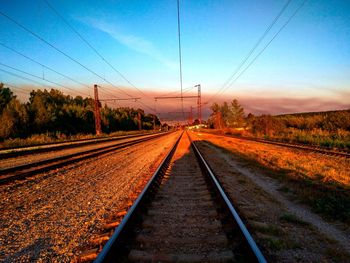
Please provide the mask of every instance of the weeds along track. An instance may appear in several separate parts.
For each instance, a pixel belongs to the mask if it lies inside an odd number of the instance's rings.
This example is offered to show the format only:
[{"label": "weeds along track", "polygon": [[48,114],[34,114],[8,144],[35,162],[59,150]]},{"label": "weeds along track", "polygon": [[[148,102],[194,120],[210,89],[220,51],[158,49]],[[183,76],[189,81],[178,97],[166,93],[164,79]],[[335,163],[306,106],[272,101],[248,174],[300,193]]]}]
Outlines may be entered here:
[{"label": "weeds along track", "polygon": [[218,135],[242,140],[253,141],[262,143],[275,145],[289,148],[302,150],[304,151],[313,152],[330,156],[346,158],[350,158],[350,151],[344,150],[335,150],[324,147],[320,147],[316,146],[306,145],[299,143],[289,143],[276,141],[272,140],[255,138],[230,135]]},{"label": "weeds along track", "polygon": [[174,146],[153,175],[136,199],[125,211],[117,211],[113,222],[107,222],[105,226],[113,226],[93,239],[76,258],[76,262],[85,262],[94,260],[99,263],[104,262],[250,262],[267,262],[236,212],[210,168],[187,133],[181,134]]},{"label": "weeds along track", "polygon": [[8,183],[19,179],[23,179],[29,176],[61,167],[70,164],[95,157],[98,157],[104,154],[112,152],[116,150],[135,145],[136,144],[150,140],[158,138],[165,135],[170,133],[161,133],[159,134],[151,135],[147,135],[139,137],[132,136],[125,141],[121,142],[117,141],[114,144],[95,148],[87,150],[76,152],[72,154],[68,154],[61,156],[37,161],[33,162],[10,167],[2,169],[0,169],[0,184]]}]

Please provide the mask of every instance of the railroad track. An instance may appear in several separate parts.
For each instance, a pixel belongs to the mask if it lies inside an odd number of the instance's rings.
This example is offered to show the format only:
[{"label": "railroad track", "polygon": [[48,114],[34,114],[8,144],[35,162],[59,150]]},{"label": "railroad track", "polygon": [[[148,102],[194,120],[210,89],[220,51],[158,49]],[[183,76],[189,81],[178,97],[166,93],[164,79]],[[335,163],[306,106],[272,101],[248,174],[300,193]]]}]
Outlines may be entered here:
[{"label": "railroad track", "polygon": [[39,173],[44,172],[64,166],[70,164],[87,159],[100,156],[104,154],[112,152],[116,150],[135,145],[136,144],[150,140],[163,136],[170,133],[162,133],[153,135],[143,136],[141,138],[133,136],[126,142],[116,142],[115,144],[92,149],[88,150],[81,151],[76,153],[66,155],[33,162],[11,167],[0,169],[0,184],[3,184],[11,182],[15,180],[23,179],[29,176]]},{"label": "railroad track", "polygon": [[[221,136],[233,138],[250,141],[253,141],[268,144],[276,145],[284,147],[302,150],[310,152],[314,152],[330,156],[348,158],[350,158],[350,152],[343,150],[344,151],[338,150],[328,149],[328,148],[312,146],[294,143],[288,143],[271,140],[255,138],[230,135],[218,135]],[[205,133],[212,134],[214,133],[206,132]]]},{"label": "railroad track", "polygon": [[[0,159],[6,159],[25,155],[26,154],[34,154],[47,152],[73,148],[90,145],[107,142],[117,141],[125,139],[140,137],[147,136],[151,134],[137,134],[135,135],[129,135],[113,137],[102,138],[84,139],[74,140],[66,142],[59,142],[47,144],[36,145],[25,147],[12,148],[8,148],[0,149]],[[157,132],[152,134],[158,134]]]},{"label": "railroad track", "polygon": [[107,224],[116,227],[114,231],[108,231],[102,232],[91,240],[90,247],[86,247],[84,252],[77,257],[77,262],[94,261],[98,263],[107,262],[253,262],[267,262],[262,254],[211,170],[199,151],[186,132],[181,135],[169,153],[133,203],[127,210],[116,213],[114,221]]}]

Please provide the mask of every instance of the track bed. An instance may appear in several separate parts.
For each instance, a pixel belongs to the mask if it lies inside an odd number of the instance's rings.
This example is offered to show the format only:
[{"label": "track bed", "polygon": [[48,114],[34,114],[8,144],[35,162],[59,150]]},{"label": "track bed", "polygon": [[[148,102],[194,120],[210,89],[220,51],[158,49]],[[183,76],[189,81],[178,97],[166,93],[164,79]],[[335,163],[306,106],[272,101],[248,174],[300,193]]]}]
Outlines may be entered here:
[{"label": "track bed", "polygon": [[143,222],[141,230],[137,232],[136,243],[128,257],[130,261],[196,261],[201,262],[205,261],[234,260],[234,255],[230,248],[230,243],[224,231],[217,208],[202,174],[201,170],[192,149],[190,147],[190,142],[186,135],[184,135],[178,146],[166,176],[163,179],[156,197],[150,205]]},{"label": "track bed", "polygon": [[[258,261],[255,254],[251,251],[244,236],[222,201],[215,186],[206,173],[205,168],[198,160],[187,134],[183,134],[178,143],[173,156],[168,160],[168,164],[159,170],[162,175],[153,181],[157,181],[143,192],[144,195],[138,204],[134,204],[98,257],[96,262],[217,262]],[[265,262],[261,254],[260,262]]]}]

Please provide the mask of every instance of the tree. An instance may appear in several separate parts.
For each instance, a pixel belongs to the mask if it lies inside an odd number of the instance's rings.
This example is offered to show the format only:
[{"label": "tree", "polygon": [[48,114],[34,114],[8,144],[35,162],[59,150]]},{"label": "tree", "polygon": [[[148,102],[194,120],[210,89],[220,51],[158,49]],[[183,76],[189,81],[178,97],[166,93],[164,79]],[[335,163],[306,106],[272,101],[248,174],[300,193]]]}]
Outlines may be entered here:
[{"label": "tree", "polygon": [[14,98],[16,98],[16,96],[14,96],[12,91],[8,87],[4,87],[4,84],[2,83],[0,83],[0,115],[4,109],[9,102]]},{"label": "tree", "polygon": [[15,137],[24,136],[26,132],[27,128],[28,120],[28,116],[27,111],[24,105],[20,103],[20,101],[14,98],[13,97],[3,110],[0,119],[0,138],[5,139],[10,137],[14,138]]},{"label": "tree", "polygon": [[243,107],[238,103],[238,100],[234,99],[233,99],[231,103],[231,105],[229,109],[229,114],[228,119],[229,127],[236,127],[234,128],[242,127],[244,124],[244,118],[245,116]]},{"label": "tree", "polygon": [[[0,86],[0,105],[1,109],[0,118],[1,123],[0,132],[0,138],[16,137],[21,136],[22,137],[37,133],[48,133],[52,136],[57,136],[62,133],[68,135],[80,133],[93,133],[95,128],[94,115],[94,100],[91,98],[82,98],[81,96],[73,97],[65,95],[60,91],[54,89],[48,90],[34,90],[30,93],[29,102],[22,104],[18,101],[9,88],[4,88],[2,83]],[[157,127],[161,124],[157,116],[152,114],[146,115],[142,109],[136,109],[127,107],[121,108],[111,108],[106,105],[101,109],[102,128],[104,132],[109,133],[119,130],[138,130],[138,113],[143,121],[143,129],[153,129],[154,123]]]},{"label": "tree", "polygon": [[233,99],[229,106],[228,102],[224,102],[221,106],[217,103],[215,103],[210,107],[212,111],[212,113],[208,121],[210,126],[214,126],[215,128],[220,129],[227,127],[242,127],[244,124],[244,110],[242,106],[238,103],[238,100],[234,99]]},{"label": "tree", "polygon": [[261,115],[263,116],[255,117],[252,121],[252,129],[253,133],[263,135],[270,137],[272,136],[283,132],[285,128],[283,121],[277,118],[270,115]]}]

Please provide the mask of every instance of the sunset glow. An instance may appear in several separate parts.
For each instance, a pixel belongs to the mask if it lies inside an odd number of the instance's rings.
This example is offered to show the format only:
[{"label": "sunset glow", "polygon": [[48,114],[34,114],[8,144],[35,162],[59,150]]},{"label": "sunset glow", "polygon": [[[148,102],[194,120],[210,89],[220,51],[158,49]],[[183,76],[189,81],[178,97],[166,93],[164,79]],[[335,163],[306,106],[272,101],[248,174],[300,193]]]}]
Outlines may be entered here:
[{"label": "sunset glow", "polygon": [[[215,101],[220,102],[238,98],[250,113],[282,113],[342,109],[350,108],[350,44],[350,4],[346,1],[308,1],[303,5],[303,1],[292,1],[285,10],[254,52],[248,63],[262,50],[299,7],[303,6],[251,66],[231,85],[211,101],[209,99],[220,90],[282,8],[285,3],[273,1],[239,1],[234,3],[230,1],[184,1],[181,6],[183,73],[184,88],[192,87],[199,82],[202,86],[203,102],[210,101],[202,107],[208,115],[208,107]],[[70,90],[36,79],[40,83],[54,87],[68,94],[77,95],[81,93],[92,95],[92,87],[95,83],[108,88],[109,92],[100,89],[101,96],[125,97],[124,93],[113,86],[117,86],[133,96],[142,97],[142,101],[150,107],[156,106],[160,112],[174,111],[181,106],[179,99],[154,103],[153,97],[169,93],[180,94],[178,66],[176,3],[172,1],[106,1],[102,3],[62,1],[50,5],[78,32],[103,56],[135,86],[137,90],[114,71],[84,43],[44,1],[35,2],[9,1],[0,4],[1,12],[0,69],[0,81],[21,89],[14,90],[20,98],[26,99],[29,90],[43,87],[17,75],[34,78],[8,67],[12,67],[58,83],[71,88]],[[70,60],[11,21],[8,16],[18,22],[107,80],[103,81]],[[21,56],[12,50],[17,51],[87,85],[79,85]],[[185,100],[186,112],[197,101]],[[137,103],[129,102],[120,104],[137,107]],[[195,88],[186,94],[196,94]]]}]

